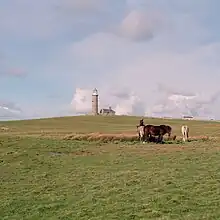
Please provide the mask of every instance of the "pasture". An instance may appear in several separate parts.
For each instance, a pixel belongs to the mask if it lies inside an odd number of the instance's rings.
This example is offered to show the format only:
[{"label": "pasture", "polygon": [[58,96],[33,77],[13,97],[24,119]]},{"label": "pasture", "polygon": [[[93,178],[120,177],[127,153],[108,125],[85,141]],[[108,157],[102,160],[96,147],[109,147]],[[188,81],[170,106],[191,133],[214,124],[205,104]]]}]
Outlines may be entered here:
[{"label": "pasture", "polygon": [[[169,124],[173,129],[173,134],[177,134],[177,141],[169,142],[165,144],[157,144],[151,143],[141,144],[137,141],[136,126],[140,118],[121,116],[108,117],[96,116],[71,117],[20,121],[0,122],[0,219],[20,219],[43,220],[49,219],[53,220],[60,219],[64,220],[71,219],[89,220],[114,219],[156,219],[160,220],[179,219],[194,220],[207,219],[220,219],[220,148],[219,144],[220,132],[220,123],[212,122],[153,119],[145,119],[145,124]],[[184,123],[190,127],[190,142],[182,143],[181,138],[181,127]]]}]

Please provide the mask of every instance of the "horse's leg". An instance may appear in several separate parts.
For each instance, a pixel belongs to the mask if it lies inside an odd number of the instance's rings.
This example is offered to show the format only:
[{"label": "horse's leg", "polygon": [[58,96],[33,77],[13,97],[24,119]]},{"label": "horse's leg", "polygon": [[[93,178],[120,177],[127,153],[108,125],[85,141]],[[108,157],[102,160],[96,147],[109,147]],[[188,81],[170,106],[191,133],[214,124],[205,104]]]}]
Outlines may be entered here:
[{"label": "horse's leg", "polygon": [[143,141],[144,144],[146,141],[146,132],[144,127],[143,138],[142,142]]},{"label": "horse's leg", "polygon": [[168,137],[169,135],[169,140],[171,140],[172,131],[172,127],[170,131],[169,129]]},{"label": "horse's leg", "polygon": [[140,142],[144,143],[144,135],[142,134],[140,134]]},{"label": "horse's leg", "polygon": [[145,141],[148,142],[149,142],[149,133],[147,132],[145,132]]},{"label": "horse's leg", "polygon": [[163,135],[160,135],[159,143],[162,143],[163,139]]},{"label": "horse's leg", "polygon": [[161,143],[163,143],[163,135],[161,135]]},{"label": "horse's leg", "polygon": [[158,143],[162,143],[163,137],[163,135],[161,134],[159,134],[158,139]]},{"label": "horse's leg", "polygon": [[170,138],[171,136],[171,132],[169,132],[168,135],[168,140],[172,139]]},{"label": "horse's leg", "polygon": [[187,140],[188,142],[189,135],[187,130],[187,136],[186,134]]},{"label": "horse's leg", "polygon": [[184,143],[186,140],[185,135],[186,137],[185,131],[183,134],[183,139]]},{"label": "horse's leg", "polygon": [[143,144],[144,143],[146,142],[145,135],[143,135],[142,140]]},{"label": "horse's leg", "polygon": [[141,135],[139,131],[138,135],[138,139],[141,143]]},{"label": "horse's leg", "polygon": [[152,138],[152,134],[149,133],[148,136],[148,142],[151,142]]},{"label": "horse's leg", "polygon": [[161,142],[160,141],[160,135],[158,135],[156,142],[157,143]]},{"label": "horse's leg", "polygon": [[147,133],[146,132],[145,137],[146,142],[149,142],[149,134]]},{"label": "horse's leg", "polygon": [[142,137],[139,132],[139,141],[142,142]]},{"label": "horse's leg", "polygon": [[187,130],[185,133],[185,141],[187,141]]},{"label": "horse's leg", "polygon": [[156,143],[160,143],[160,140],[161,138],[159,134],[156,142]]},{"label": "horse's leg", "polygon": [[144,131],[143,138],[143,143],[147,142],[146,141],[146,135]]}]

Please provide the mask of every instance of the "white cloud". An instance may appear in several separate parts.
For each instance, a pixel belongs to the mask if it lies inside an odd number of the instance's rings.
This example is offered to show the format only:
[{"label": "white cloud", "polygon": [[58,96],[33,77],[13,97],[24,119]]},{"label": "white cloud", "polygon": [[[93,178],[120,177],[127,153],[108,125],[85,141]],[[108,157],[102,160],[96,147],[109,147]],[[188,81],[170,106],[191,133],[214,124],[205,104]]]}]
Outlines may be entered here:
[{"label": "white cloud", "polygon": [[144,109],[142,105],[143,104],[140,99],[139,97],[134,94],[129,94],[129,97],[125,99],[121,98],[118,101],[115,107],[116,114],[119,115],[143,115],[145,114]]},{"label": "white cloud", "polygon": [[[163,109],[159,114],[179,115],[191,112],[196,115],[205,113],[201,112],[202,106],[198,106],[197,101],[191,104],[184,103],[180,100],[184,93],[195,93],[202,99],[205,90],[210,95],[218,90],[218,80],[220,80],[219,69],[219,64],[216,62],[212,69],[212,76],[209,75],[210,69],[209,61],[215,59],[216,53],[218,53],[218,44],[212,45],[196,46],[187,52],[181,53],[177,51],[158,48],[155,46],[158,40],[154,40],[149,43],[147,42],[143,44],[130,43],[107,33],[94,35],[82,41],[73,45],[71,50],[74,55],[79,63],[85,62],[92,70],[92,67],[99,67],[99,77],[96,79],[100,89],[106,88],[104,94],[99,96],[106,100],[111,100],[111,104],[119,114],[137,114],[137,108],[141,113],[140,108],[141,108],[148,112],[152,112],[161,96],[161,91],[155,91],[157,84],[161,83],[181,90],[177,100],[172,101],[172,94],[166,98],[169,104],[161,105]],[[113,88],[117,88],[120,93],[126,93],[122,90],[125,86],[130,89],[126,91],[129,95],[127,97],[122,94],[119,95],[124,98],[120,98],[112,96],[112,92]],[[210,103],[210,110],[212,107],[213,103]],[[95,80],[91,83],[95,86]],[[197,114],[195,108],[199,108]],[[132,96],[133,93],[137,95]]]},{"label": "white cloud", "polygon": [[11,120],[18,119],[22,119],[23,117],[23,113],[21,109],[15,103],[3,100],[0,100],[0,120],[8,120],[13,119]]},{"label": "white cloud", "polygon": [[91,112],[92,94],[92,90],[86,89],[76,88],[76,90],[72,100],[71,104],[75,112],[80,113],[87,113]]},{"label": "white cloud", "polygon": [[161,29],[163,21],[161,15],[157,14],[153,14],[146,11],[137,10],[133,10],[129,12],[129,13],[122,21],[118,28],[118,32],[119,36],[120,36],[130,39],[130,40],[139,41],[149,40],[153,38],[157,31]]}]

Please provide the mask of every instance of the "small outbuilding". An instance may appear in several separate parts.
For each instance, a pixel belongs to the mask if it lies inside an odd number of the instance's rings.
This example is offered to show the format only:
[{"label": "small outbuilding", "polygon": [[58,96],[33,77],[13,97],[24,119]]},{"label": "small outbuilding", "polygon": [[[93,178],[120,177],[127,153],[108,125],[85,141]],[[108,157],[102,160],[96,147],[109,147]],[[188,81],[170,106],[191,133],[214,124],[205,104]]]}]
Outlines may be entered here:
[{"label": "small outbuilding", "polygon": [[111,115],[109,116],[114,115],[115,115],[115,111],[110,107],[108,109],[104,109],[104,108],[100,110],[100,115],[106,115],[104,116],[109,115]]},{"label": "small outbuilding", "polygon": [[190,116],[187,115],[183,116],[183,119],[188,120],[192,120],[193,118],[193,116]]}]

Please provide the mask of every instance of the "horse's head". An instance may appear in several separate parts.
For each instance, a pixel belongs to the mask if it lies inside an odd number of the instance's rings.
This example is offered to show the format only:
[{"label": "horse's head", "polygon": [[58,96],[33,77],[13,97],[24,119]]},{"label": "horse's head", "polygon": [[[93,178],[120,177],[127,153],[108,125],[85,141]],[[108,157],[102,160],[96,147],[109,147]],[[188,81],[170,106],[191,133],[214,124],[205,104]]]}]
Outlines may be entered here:
[{"label": "horse's head", "polygon": [[170,137],[172,130],[172,129],[169,125],[160,125],[161,129],[163,130],[166,135],[167,132]]},{"label": "horse's head", "polygon": [[170,135],[171,135],[172,129],[168,124],[166,127],[166,132]]}]

